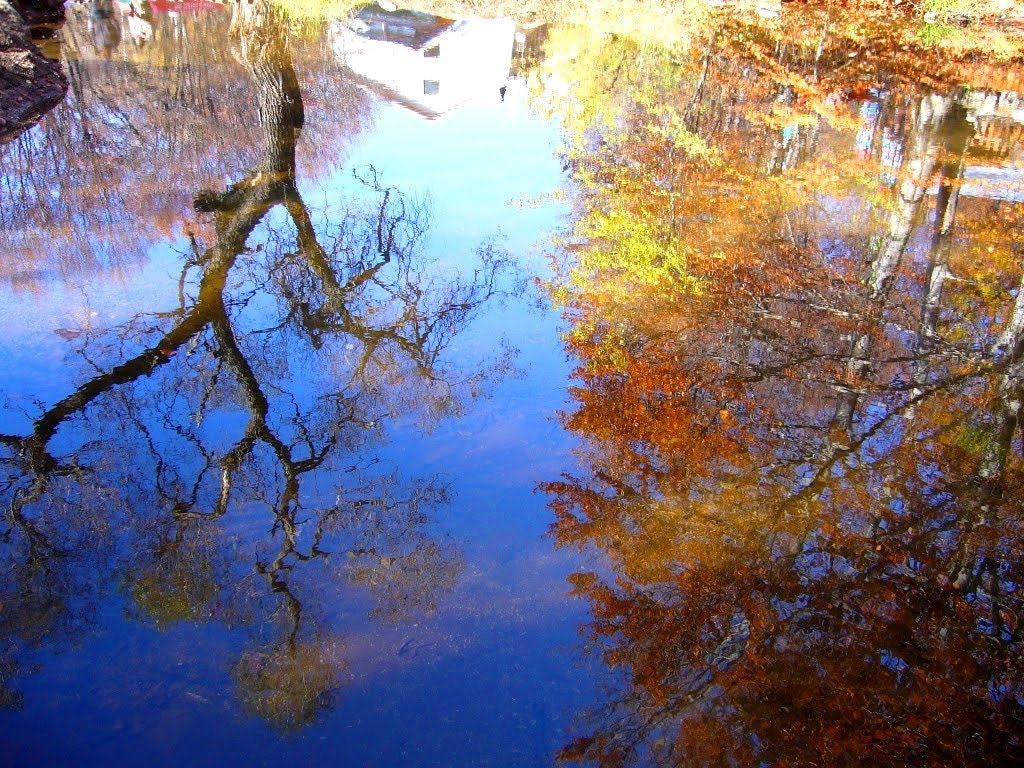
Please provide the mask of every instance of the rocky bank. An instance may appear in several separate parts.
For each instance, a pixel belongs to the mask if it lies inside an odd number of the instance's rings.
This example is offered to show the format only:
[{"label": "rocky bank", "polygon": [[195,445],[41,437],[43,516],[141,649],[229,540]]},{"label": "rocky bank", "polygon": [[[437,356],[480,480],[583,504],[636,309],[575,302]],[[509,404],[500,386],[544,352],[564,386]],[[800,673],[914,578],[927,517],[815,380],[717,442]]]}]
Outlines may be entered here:
[{"label": "rocky bank", "polygon": [[63,98],[68,86],[67,80],[58,62],[43,57],[32,41],[29,25],[58,23],[63,17],[63,6],[45,2],[24,2],[19,7],[6,0],[0,0],[0,143],[17,135]]}]

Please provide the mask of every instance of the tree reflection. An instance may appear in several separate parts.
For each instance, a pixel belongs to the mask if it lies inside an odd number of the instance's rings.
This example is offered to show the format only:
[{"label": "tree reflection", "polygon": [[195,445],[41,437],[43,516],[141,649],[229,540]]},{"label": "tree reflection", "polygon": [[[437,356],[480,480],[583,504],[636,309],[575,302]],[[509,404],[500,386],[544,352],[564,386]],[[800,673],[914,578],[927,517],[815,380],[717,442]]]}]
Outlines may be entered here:
[{"label": "tree reflection", "polygon": [[[315,721],[344,680],[345,639],[333,628],[326,606],[344,583],[366,589],[377,618],[394,621],[430,612],[461,571],[460,553],[428,530],[433,514],[449,500],[439,478],[411,479],[376,467],[389,419],[417,417],[423,427],[457,410],[508,363],[503,359],[452,364],[441,354],[481,305],[502,293],[508,264],[500,249],[483,246],[472,275],[449,275],[427,260],[420,243],[429,225],[429,206],[382,185],[374,171],[362,173],[367,199],[336,216],[310,211],[297,187],[296,148],[306,113],[284,30],[270,6],[238,5],[235,23],[241,60],[255,86],[261,138],[249,172],[223,191],[204,191],[194,198],[195,211],[211,216],[208,239],[195,232],[181,278],[178,308],[141,315],[109,331],[75,338],[81,384],[60,400],[22,415],[29,428],[0,436],[5,471],[1,631],[5,702],[17,703],[6,679],[25,649],[67,639],[90,623],[94,604],[109,583],[122,583],[133,614],[163,629],[178,621],[216,621],[252,629],[253,643],[232,667],[237,690],[246,707],[286,731]],[[231,519],[262,514],[272,521],[266,537]]]},{"label": "tree reflection", "polygon": [[[695,51],[666,52],[635,100],[620,92],[615,120],[586,124],[568,158],[578,190],[576,216],[552,291],[573,324],[565,343],[579,363],[565,426],[583,438],[580,473],[547,483],[558,544],[598,550],[611,568],[573,576],[573,592],[589,602],[594,617],[583,630],[589,647],[619,674],[605,703],[587,714],[562,758],[606,765],[1002,765],[1019,758],[1024,678],[1021,662],[1021,458],[1017,422],[1022,393],[1022,328],[1017,203],[967,195],[963,169],[985,167],[964,108],[969,92],[915,90],[884,79],[866,106],[800,91],[816,81],[837,88],[827,42],[807,58],[749,47],[739,52],[715,36]],[[630,226],[651,246],[638,254]],[[752,69],[766,74],[749,83],[735,77]],[[679,131],[666,133],[664,119],[678,119]]]},{"label": "tree reflection", "polygon": [[252,651],[245,653],[232,671],[240,692],[240,699],[247,708],[280,729],[287,731],[296,730],[314,723],[322,710],[331,704],[331,695],[342,683],[341,673],[345,666],[343,647],[335,638],[298,642],[291,639],[282,646],[268,651]]},{"label": "tree reflection", "polygon": [[[39,278],[80,279],[101,271],[115,274],[140,266],[154,245],[203,227],[191,204],[195,191],[241,175],[255,167],[261,139],[257,88],[245,62],[250,43],[244,43],[242,18],[255,12],[241,9],[160,15],[153,22],[153,38],[140,48],[129,40],[127,5],[104,1],[69,5],[67,23],[61,31],[63,65],[71,85],[68,98],[43,119],[35,129],[0,149],[0,242],[11,255],[0,278],[30,290]],[[314,180],[344,157],[349,141],[373,119],[370,100],[314,41],[289,38],[273,44],[287,48],[293,77],[301,78],[311,130],[300,138],[299,171],[304,179]]]}]

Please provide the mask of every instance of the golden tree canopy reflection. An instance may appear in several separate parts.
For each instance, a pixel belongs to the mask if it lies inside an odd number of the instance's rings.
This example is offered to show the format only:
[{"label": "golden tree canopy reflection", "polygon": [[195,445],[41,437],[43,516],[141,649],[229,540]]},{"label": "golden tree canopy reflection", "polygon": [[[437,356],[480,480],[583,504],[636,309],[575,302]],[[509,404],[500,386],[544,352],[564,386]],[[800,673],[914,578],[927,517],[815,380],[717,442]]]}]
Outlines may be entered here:
[{"label": "golden tree canopy reflection", "polygon": [[[823,31],[813,44],[783,45],[768,32],[726,27],[673,49],[652,50],[610,35],[552,35],[549,66],[568,68],[583,60],[596,86],[563,108],[574,213],[557,255],[550,293],[570,323],[564,341],[577,366],[564,426],[580,437],[579,471],[547,482],[556,543],[600,554],[602,566],[572,577],[572,591],[592,607],[585,644],[615,672],[606,702],[587,713],[561,758],[603,765],[1002,765],[1020,755],[1024,694],[1020,497],[1024,478],[1017,421],[1023,390],[1024,303],[1016,229],[1021,204],[972,185],[993,163],[969,89],[907,85],[901,62],[869,72],[848,53],[849,38]],[[1018,157],[1012,141],[1001,152]]]},{"label": "golden tree canopy reflection", "polygon": [[282,731],[297,731],[314,723],[325,709],[331,706],[336,689],[342,685],[345,666],[343,639],[331,637],[319,637],[309,641],[299,641],[281,648],[245,652],[232,671],[243,706]]}]

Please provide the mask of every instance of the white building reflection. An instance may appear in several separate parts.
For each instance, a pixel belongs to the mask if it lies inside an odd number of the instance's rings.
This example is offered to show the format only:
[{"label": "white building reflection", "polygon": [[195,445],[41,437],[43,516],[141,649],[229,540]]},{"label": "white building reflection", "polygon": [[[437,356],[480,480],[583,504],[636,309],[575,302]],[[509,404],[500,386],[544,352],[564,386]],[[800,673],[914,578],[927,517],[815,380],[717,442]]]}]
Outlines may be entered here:
[{"label": "white building reflection", "polygon": [[336,22],[331,29],[331,45],[348,69],[369,88],[429,119],[433,119],[471,101],[483,99],[496,100],[509,77],[516,31],[514,22],[509,19],[452,20],[408,10],[386,11],[374,5],[363,9],[348,22]]}]

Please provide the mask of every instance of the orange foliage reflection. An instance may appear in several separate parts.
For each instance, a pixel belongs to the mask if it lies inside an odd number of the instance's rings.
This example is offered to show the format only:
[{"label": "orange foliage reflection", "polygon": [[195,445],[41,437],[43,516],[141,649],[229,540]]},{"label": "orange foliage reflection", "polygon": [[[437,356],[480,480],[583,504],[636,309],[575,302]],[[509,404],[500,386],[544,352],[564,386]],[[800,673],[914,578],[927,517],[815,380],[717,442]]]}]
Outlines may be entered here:
[{"label": "orange foliage reflection", "polygon": [[[583,438],[579,472],[547,483],[556,543],[600,553],[603,565],[572,577],[573,592],[591,605],[593,619],[583,628],[588,647],[619,673],[605,703],[586,714],[561,758],[607,765],[1004,765],[1021,758],[1024,687],[1021,628],[1022,472],[1017,417],[1024,391],[1024,303],[1016,235],[1021,206],[972,184],[990,160],[979,148],[969,92],[909,88],[879,73],[866,104],[829,101],[812,84],[836,85],[817,63],[729,50],[715,39],[711,65],[665,77],[619,114],[618,140],[598,125],[583,132],[588,150],[572,161],[577,193],[576,218],[551,291],[571,323],[565,344],[578,363],[565,427]],[[654,268],[675,257],[674,270],[650,269],[620,244],[635,221],[656,226]],[[688,143],[641,141],[665,104],[680,104]],[[625,210],[619,241],[597,226]],[[737,74],[761,71],[748,86]]]}]

